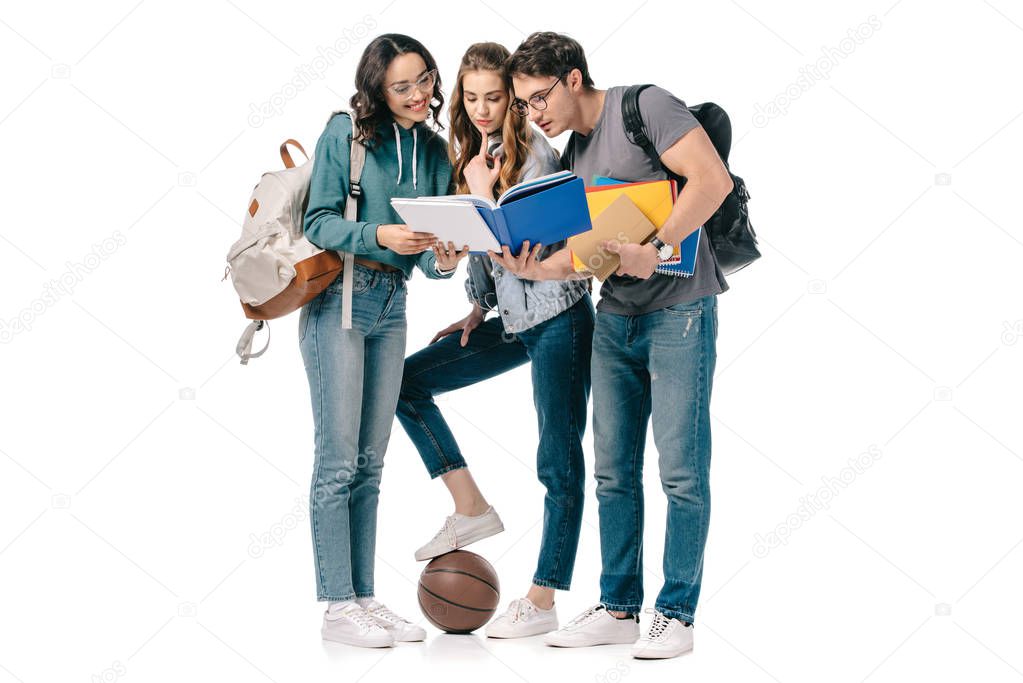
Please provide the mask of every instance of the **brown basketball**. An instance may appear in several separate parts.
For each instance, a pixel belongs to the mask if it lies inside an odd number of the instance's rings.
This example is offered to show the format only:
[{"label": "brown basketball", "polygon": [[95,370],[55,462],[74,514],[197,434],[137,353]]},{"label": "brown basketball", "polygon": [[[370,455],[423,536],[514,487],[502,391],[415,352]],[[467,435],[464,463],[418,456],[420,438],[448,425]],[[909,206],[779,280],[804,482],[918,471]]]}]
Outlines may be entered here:
[{"label": "brown basketball", "polygon": [[438,628],[449,633],[469,633],[487,623],[493,615],[499,603],[500,593],[498,577],[492,565],[481,556],[464,550],[456,550],[434,558],[423,570],[418,585],[418,599],[422,612],[430,622]]}]

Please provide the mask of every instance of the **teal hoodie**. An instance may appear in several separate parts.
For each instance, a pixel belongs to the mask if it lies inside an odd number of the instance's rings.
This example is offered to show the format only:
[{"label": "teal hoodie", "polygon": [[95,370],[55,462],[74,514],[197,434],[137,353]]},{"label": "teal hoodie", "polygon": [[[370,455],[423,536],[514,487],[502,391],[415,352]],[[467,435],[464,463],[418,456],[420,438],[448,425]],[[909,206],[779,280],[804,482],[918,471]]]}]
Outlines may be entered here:
[{"label": "teal hoodie", "polygon": [[341,113],[331,118],[316,145],[304,224],[305,235],[315,245],[325,249],[343,251],[398,267],[409,277],[416,265],[430,278],[449,278],[454,274],[438,275],[434,269],[435,257],[432,250],[412,255],[402,255],[377,244],[376,229],[380,224],[400,224],[404,222],[390,205],[390,198],[446,195],[451,193],[451,171],[445,140],[424,123],[417,123],[407,130],[389,118],[377,130],[382,139],[368,149],[360,184],[362,189],[356,221],[345,220],[343,216],[349,190],[351,118]]}]

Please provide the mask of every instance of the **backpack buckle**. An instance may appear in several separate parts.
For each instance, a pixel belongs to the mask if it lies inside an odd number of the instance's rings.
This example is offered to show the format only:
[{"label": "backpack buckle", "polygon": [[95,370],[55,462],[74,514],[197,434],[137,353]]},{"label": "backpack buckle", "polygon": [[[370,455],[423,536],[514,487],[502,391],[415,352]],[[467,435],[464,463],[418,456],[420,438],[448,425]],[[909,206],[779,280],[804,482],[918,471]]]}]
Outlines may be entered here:
[{"label": "backpack buckle", "polygon": [[356,182],[352,182],[350,188],[350,195],[355,198],[361,197],[362,193],[361,187],[360,183]]}]

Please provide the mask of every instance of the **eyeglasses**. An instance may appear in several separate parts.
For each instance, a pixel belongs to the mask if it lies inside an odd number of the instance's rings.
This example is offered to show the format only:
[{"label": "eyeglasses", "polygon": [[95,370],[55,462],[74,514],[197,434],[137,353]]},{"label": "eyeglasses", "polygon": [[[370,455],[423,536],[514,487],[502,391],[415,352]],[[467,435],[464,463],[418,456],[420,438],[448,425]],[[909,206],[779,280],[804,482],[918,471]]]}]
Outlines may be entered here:
[{"label": "eyeglasses", "polygon": [[413,95],[413,87],[427,94],[432,95],[438,72],[437,69],[432,69],[423,74],[413,83],[403,82],[388,86],[386,89],[396,96],[411,99]]},{"label": "eyeglasses", "polygon": [[527,105],[538,111],[542,111],[546,109],[547,105],[547,99],[553,90],[562,80],[563,76],[560,76],[554,84],[542,94],[536,94],[530,97],[528,101],[517,98],[511,103],[510,107],[512,111],[521,117],[527,116],[528,112]]}]

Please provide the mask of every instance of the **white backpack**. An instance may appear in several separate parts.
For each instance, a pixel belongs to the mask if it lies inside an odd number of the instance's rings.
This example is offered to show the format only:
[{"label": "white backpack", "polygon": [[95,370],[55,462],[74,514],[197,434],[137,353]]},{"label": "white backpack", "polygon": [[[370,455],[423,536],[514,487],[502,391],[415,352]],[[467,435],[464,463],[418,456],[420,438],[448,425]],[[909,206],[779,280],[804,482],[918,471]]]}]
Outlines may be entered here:
[{"label": "white backpack", "polygon": [[[343,271],[342,329],[351,329],[353,254],[321,249],[305,238],[303,225],[313,164],[301,144],[290,138],[280,145],[280,153],[285,169],[264,173],[252,192],[243,224],[241,236],[228,251],[224,279],[230,274],[246,317],[253,321],[244,330],[236,346],[236,351],[243,366],[252,358],[261,356],[269,346],[269,321],[299,309],[321,292]],[[361,174],[365,159],[365,146],[352,140],[349,191],[343,215],[346,220],[356,220]],[[252,353],[253,336],[266,325],[268,333],[266,344],[257,353]],[[298,148],[308,160],[300,166],[296,166],[287,147],[290,143]],[[351,115],[342,110],[330,115],[344,114]]]}]

